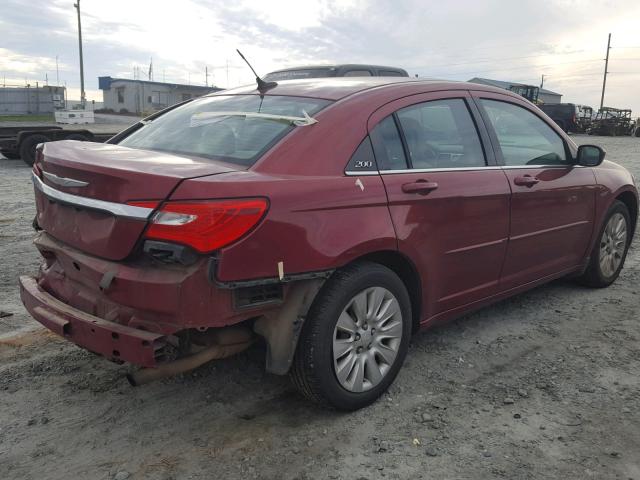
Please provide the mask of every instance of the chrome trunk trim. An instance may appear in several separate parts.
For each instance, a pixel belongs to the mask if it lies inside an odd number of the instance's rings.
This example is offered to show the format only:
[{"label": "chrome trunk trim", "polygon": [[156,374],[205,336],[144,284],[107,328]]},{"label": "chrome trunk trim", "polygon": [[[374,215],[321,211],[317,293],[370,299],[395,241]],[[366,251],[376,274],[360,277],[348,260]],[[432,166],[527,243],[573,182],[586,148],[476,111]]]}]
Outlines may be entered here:
[{"label": "chrome trunk trim", "polygon": [[47,172],[42,171],[43,175],[46,179],[55,184],[64,187],[83,187],[89,185],[89,182],[82,181],[70,178],[60,177],[54,174]]},{"label": "chrome trunk trim", "polygon": [[32,171],[32,178],[35,188],[48,198],[61,203],[77,207],[107,212],[119,217],[123,217],[146,221],[154,210],[150,208],[141,207],[111,202],[70,194],[55,189],[47,185]]}]

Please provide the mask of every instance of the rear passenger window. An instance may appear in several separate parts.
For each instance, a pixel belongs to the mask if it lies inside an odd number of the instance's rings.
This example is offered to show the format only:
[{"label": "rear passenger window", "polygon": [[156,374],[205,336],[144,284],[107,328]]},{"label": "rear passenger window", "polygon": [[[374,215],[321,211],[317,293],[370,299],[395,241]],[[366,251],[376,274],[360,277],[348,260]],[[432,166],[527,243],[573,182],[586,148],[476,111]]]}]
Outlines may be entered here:
[{"label": "rear passenger window", "polygon": [[466,104],[463,99],[443,99],[415,105],[401,109],[397,113],[401,128],[404,135],[411,165],[417,169],[442,168],[458,168],[481,167],[486,165],[484,154],[475,125]]},{"label": "rear passenger window", "polygon": [[377,171],[377,168],[371,142],[368,135],[358,147],[352,156],[347,166],[346,171],[352,173],[370,171]]},{"label": "rear passenger window", "polygon": [[394,117],[391,115],[381,121],[372,131],[371,136],[376,155],[376,159],[381,170],[402,170],[407,169],[407,163],[402,142]]},{"label": "rear passenger window", "polygon": [[497,136],[504,161],[506,166],[551,165],[568,165],[564,141],[547,123],[525,108],[509,103],[494,100],[482,99],[481,102]]},{"label": "rear passenger window", "polygon": [[365,77],[372,76],[371,72],[367,70],[352,70],[344,73],[344,77]]},{"label": "rear passenger window", "polygon": [[379,76],[388,77],[406,77],[408,76],[402,73],[403,72],[396,71],[384,70],[380,70],[379,72]]}]

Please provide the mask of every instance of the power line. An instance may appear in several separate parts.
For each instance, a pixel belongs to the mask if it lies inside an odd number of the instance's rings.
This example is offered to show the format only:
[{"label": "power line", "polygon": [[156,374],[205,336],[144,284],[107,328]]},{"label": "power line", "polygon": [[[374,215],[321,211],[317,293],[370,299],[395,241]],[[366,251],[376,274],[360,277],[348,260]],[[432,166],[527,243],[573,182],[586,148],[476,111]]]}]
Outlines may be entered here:
[{"label": "power line", "polygon": [[543,65],[526,65],[522,66],[499,68],[501,67],[480,71],[476,70],[472,71],[462,72],[448,72],[444,74],[433,73],[429,74],[432,76],[447,75],[474,75],[479,73],[496,72],[515,70],[528,69],[536,69],[552,67],[561,66],[568,64],[589,63],[600,62],[601,60],[592,59],[592,60],[574,61]]},{"label": "power line", "polygon": [[541,54],[526,56],[511,57],[499,58],[490,58],[477,60],[466,62],[459,63],[441,64],[431,65],[428,67],[421,66],[419,67],[405,67],[413,70],[424,68],[432,68],[454,66],[458,66],[469,65],[477,63],[483,63],[495,61],[499,61],[516,60],[534,58],[541,57],[545,57],[559,55],[572,55],[584,52],[567,52],[569,53],[551,54]]}]

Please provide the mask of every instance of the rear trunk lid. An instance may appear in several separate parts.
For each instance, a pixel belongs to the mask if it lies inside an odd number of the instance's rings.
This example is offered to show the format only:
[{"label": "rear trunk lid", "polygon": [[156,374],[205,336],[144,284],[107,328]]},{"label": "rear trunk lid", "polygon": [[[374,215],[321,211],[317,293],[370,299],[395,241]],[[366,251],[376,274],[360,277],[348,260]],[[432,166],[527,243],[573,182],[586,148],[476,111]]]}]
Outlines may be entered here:
[{"label": "rear trunk lid", "polygon": [[148,200],[159,201],[166,199],[181,181],[185,179],[234,171],[234,166],[225,163],[146,150],[133,149],[116,145],[71,141],[45,143],[42,157],[37,161],[34,172],[38,225],[52,236],[86,253],[112,260],[122,260],[130,254],[145,228],[151,208],[131,207],[130,203]]}]

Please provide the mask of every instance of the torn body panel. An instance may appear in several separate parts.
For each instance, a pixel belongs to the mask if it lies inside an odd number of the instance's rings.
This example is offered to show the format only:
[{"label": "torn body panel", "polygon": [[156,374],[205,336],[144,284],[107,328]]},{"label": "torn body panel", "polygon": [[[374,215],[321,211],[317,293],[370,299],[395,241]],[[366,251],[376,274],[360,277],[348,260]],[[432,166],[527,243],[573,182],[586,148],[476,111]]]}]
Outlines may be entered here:
[{"label": "torn body panel", "polygon": [[[268,345],[267,364],[269,372],[286,374],[295,349],[299,328],[314,297],[330,272],[319,272],[296,278],[285,278],[282,282],[276,277],[259,282],[221,286],[212,281],[210,269],[216,264],[206,257],[201,257],[191,265],[162,264],[144,256],[129,262],[114,262],[87,255],[54,239],[45,232],[41,232],[34,242],[44,258],[38,277],[22,277],[20,281],[22,300],[30,314],[44,326],[84,348],[118,362],[124,361],[146,367],[157,367],[189,350],[181,342],[191,343],[189,332],[215,332],[229,326],[257,320],[255,331],[265,337]],[[266,286],[277,286],[268,290],[276,293],[266,299],[260,288]]]},{"label": "torn body panel", "polygon": [[292,285],[287,300],[278,311],[269,313],[258,319],[254,325],[254,331],[266,339],[267,348],[266,370],[271,373],[283,375],[289,371],[297,345],[299,336],[305,319],[311,305],[318,292],[324,283],[325,279],[315,279],[298,282]]}]

